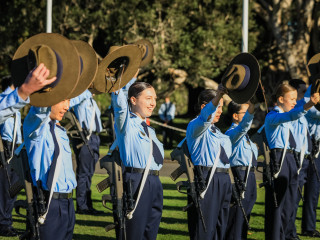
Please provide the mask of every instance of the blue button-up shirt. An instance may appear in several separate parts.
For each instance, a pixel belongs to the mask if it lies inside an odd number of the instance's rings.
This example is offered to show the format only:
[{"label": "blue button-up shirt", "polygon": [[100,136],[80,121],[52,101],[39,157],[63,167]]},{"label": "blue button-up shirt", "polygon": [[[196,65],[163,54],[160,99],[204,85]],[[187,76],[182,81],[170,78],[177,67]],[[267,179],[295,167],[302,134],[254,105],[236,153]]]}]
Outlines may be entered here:
[{"label": "blue button-up shirt", "polygon": [[170,102],[169,103],[165,103],[161,104],[160,108],[158,112],[160,119],[164,121],[170,121],[174,119],[175,115],[175,104],[174,104]]},{"label": "blue button-up shirt", "polygon": [[249,139],[249,143],[246,137],[247,132],[250,130],[254,116],[247,111],[239,125],[234,123],[231,126],[226,132],[225,134],[229,136],[232,144],[232,153],[230,159],[230,164],[233,168],[233,166],[249,166],[249,164],[252,159],[252,153],[257,160],[258,154],[258,150],[256,145]]},{"label": "blue button-up shirt", "polygon": [[[303,106],[299,106],[295,108],[288,112],[283,112],[277,105],[272,112],[271,110],[267,115],[265,121],[265,128],[266,136],[268,143],[270,149],[279,148],[284,148],[285,146],[286,140],[288,136],[288,127],[293,134],[293,128],[292,121],[296,120],[303,116],[308,112],[304,110]],[[287,149],[291,149],[290,145],[289,143]]]},{"label": "blue button-up shirt", "polygon": [[[319,111],[314,107],[312,107],[308,112],[306,115],[306,118],[308,122],[308,126],[309,130],[311,136],[314,136],[316,140],[319,140],[320,138],[320,111]],[[304,102],[308,102],[310,100],[311,92],[311,84],[304,95]]]},{"label": "blue button-up shirt", "polygon": [[[49,123],[51,120],[49,116],[50,115],[51,107],[47,108],[31,107],[29,112],[24,121],[23,134],[24,134],[25,146],[27,151],[31,174],[34,185],[36,185],[36,181],[41,180],[43,189],[45,190],[49,190],[47,186],[47,179],[51,164],[54,154],[55,146],[51,132]],[[61,147],[60,152],[62,158],[62,162],[58,179],[54,188],[54,192],[67,193],[71,192],[75,188],[77,184],[72,164],[72,155],[67,134],[65,129],[55,124],[55,130],[57,141],[59,142]]]},{"label": "blue button-up shirt", "polygon": [[18,95],[17,88],[15,90],[10,93],[5,93],[6,91],[1,94],[0,97],[0,124],[6,121],[6,119],[10,118],[14,113],[19,111],[22,108],[27,105],[30,101],[29,97],[28,96],[27,100],[24,100]]},{"label": "blue button-up shirt", "polygon": [[[224,149],[228,158],[230,158],[232,150],[231,142],[229,136],[222,133],[219,130],[214,133],[211,131],[212,121],[216,111],[217,107],[213,105],[211,101],[201,110],[200,115],[189,123],[187,129],[186,138],[189,151],[192,161],[194,165],[208,166],[213,166],[215,159],[221,145]],[[229,168],[231,164],[224,164],[219,157],[219,161],[216,167],[223,168]]]},{"label": "blue button-up shirt", "polygon": [[[115,121],[115,126],[116,136],[120,153],[120,156],[122,161],[126,167],[145,168],[149,157],[150,149],[150,141],[141,124],[143,120],[132,113],[130,113],[126,96],[124,94],[122,88],[118,94],[112,93],[112,106],[114,107]],[[162,143],[157,139],[154,129],[149,127],[148,130],[151,138],[155,143],[158,147],[161,153],[162,157],[164,157],[164,151]],[[162,164],[158,165],[152,157],[150,170],[161,170]]]},{"label": "blue button-up shirt", "polygon": [[91,118],[96,116],[92,116],[94,112],[96,115],[98,124],[99,124],[98,128],[97,128],[95,119],[94,121],[93,119],[93,123],[91,131],[94,132],[100,132],[102,129],[101,118],[100,120],[101,113],[95,101],[92,97],[91,91],[87,90],[83,92],[83,93],[76,97],[71,99],[70,102],[70,108],[73,107],[74,111],[75,114],[80,123],[82,128],[84,128],[88,130],[90,130]]},{"label": "blue button-up shirt", "polygon": [[305,151],[306,154],[310,154],[310,152],[308,152],[308,146],[307,131],[309,131],[308,128],[308,124],[307,120],[305,116],[303,116],[297,120],[292,122],[293,127],[293,131],[292,133],[297,145],[295,150],[300,153],[302,148],[305,144]]},{"label": "blue button-up shirt", "polygon": [[[13,112],[12,117],[7,118],[4,122],[0,124],[0,132],[2,139],[11,142],[13,142],[14,124],[15,120],[13,116],[14,114]],[[15,111],[17,120],[16,119],[17,123],[16,129],[17,128],[16,142],[17,144],[21,144],[22,143],[21,130],[21,115],[19,111],[17,111],[19,110]],[[0,96],[0,101],[5,97],[9,95],[14,91],[9,86]]]},{"label": "blue button-up shirt", "polygon": [[128,92],[131,85],[135,82],[136,82],[137,78],[132,78],[122,89],[124,94],[127,99],[128,97]]}]

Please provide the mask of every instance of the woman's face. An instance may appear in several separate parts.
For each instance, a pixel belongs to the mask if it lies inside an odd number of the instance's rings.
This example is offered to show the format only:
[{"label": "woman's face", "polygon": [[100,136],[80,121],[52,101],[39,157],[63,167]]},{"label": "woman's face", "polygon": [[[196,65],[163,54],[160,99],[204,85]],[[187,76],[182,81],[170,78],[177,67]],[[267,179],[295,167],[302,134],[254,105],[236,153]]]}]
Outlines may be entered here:
[{"label": "woman's face", "polygon": [[148,88],[144,90],[143,90],[137,98],[133,97],[130,98],[132,110],[133,114],[134,113],[142,119],[144,119],[151,116],[153,111],[156,106],[156,101],[157,97],[154,88]]},{"label": "woman's face", "polygon": [[288,112],[294,108],[296,104],[297,96],[297,92],[295,89],[294,91],[290,91],[284,94],[284,96],[280,96],[278,99],[278,105],[284,112]]},{"label": "woman's face", "polygon": [[52,106],[51,109],[50,117],[52,120],[56,120],[61,121],[64,115],[68,110],[70,105],[70,100],[68,99],[69,100],[64,100]]},{"label": "woman's face", "polygon": [[217,107],[215,115],[212,122],[213,124],[218,122],[222,113],[222,108],[224,103],[222,97],[219,102],[219,106]]},{"label": "woman's face", "polygon": [[239,124],[242,120],[244,116],[248,109],[249,105],[250,104],[248,104],[244,103],[246,104],[241,104],[240,110],[236,113],[233,114],[233,121],[237,124]]}]

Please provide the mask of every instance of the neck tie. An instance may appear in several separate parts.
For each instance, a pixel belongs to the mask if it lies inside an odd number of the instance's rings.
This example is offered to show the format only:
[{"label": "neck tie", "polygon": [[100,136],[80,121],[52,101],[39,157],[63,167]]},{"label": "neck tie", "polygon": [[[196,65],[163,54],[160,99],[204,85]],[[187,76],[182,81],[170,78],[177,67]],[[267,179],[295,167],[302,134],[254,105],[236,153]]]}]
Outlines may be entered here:
[{"label": "neck tie", "polygon": [[312,151],[312,140],[309,132],[307,129],[307,139],[308,143],[307,141],[308,147],[308,151],[310,155]]},{"label": "neck tie", "polygon": [[[220,154],[220,160],[225,164],[226,164],[230,163],[229,159],[222,145],[220,144],[221,149]],[[211,129],[211,131],[214,133],[216,133],[217,129],[214,124],[213,126],[212,124]]]},{"label": "neck tie", "polygon": [[53,179],[55,170],[56,169],[56,165],[58,157],[60,152],[59,147],[54,130],[55,126],[55,120],[51,120],[49,123],[50,127],[50,132],[51,132],[54,143],[54,153],[52,161],[50,167],[47,180],[47,185],[49,190],[50,190],[52,186],[53,188],[52,183]]},{"label": "neck tie", "polygon": [[[252,151],[252,166],[255,166],[256,168],[257,164],[257,160],[254,154],[253,149]],[[251,148],[252,149],[249,136],[247,133],[246,135],[245,135],[248,142]]]},{"label": "neck tie", "polygon": [[[153,145],[153,154],[152,152],[155,162],[158,164],[163,164],[163,158],[160,151],[158,147],[153,140],[151,140]],[[144,121],[140,124],[143,126],[144,130],[148,137],[149,137],[149,133],[147,124]]]},{"label": "neck tie", "polygon": [[291,148],[294,149],[296,148],[296,143],[294,139],[293,134],[292,135],[291,130],[289,130],[289,143]]}]

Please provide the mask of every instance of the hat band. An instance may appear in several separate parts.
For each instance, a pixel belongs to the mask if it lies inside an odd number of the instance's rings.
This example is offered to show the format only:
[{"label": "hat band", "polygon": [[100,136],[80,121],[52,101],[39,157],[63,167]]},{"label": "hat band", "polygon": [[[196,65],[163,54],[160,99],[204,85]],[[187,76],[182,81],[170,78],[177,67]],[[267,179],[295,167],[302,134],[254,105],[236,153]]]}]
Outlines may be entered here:
[{"label": "hat band", "polygon": [[250,69],[247,65],[241,64],[245,69],[245,76],[242,82],[236,90],[241,90],[245,88],[248,84],[250,79]]},{"label": "hat band", "polygon": [[143,61],[148,55],[148,45],[145,45],[146,49],[146,51],[143,57],[142,58]]},{"label": "hat band", "polygon": [[53,50],[56,56],[57,64],[57,71],[56,80],[50,84],[46,86],[45,87],[45,88],[41,90],[44,91],[49,91],[57,85],[61,79],[61,78],[63,71],[63,65],[62,60],[61,58],[57,52]]}]

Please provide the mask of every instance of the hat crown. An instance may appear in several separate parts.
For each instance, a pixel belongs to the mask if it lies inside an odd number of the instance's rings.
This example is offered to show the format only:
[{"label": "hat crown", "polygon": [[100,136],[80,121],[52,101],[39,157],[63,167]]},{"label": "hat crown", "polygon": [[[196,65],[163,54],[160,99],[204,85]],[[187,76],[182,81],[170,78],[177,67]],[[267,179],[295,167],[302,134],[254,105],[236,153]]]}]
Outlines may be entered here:
[{"label": "hat crown", "polygon": [[247,85],[249,81],[250,77],[250,71],[249,67],[243,64],[233,64],[230,68],[225,77],[222,81],[224,82],[225,86],[228,90],[240,90],[244,89]]},{"label": "hat crown", "polygon": [[41,45],[37,45],[33,46],[29,49],[27,62],[29,71],[30,71],[35,67],[42,63],[49,68],[50,73],[48,77],[49,79],[56,76],[58,71],[57,56],[53,49],[46,45],[42,44]]}]

